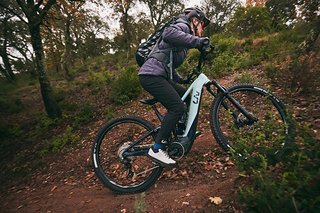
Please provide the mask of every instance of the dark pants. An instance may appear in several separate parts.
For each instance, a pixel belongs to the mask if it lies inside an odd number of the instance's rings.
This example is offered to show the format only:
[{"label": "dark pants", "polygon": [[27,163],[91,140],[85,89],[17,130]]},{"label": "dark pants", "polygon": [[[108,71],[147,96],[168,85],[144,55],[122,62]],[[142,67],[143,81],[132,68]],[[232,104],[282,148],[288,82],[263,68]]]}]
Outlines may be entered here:
[{"label": "dark pants", "polygon": [[187,90],[180,85],[171,81],[169,81],[163,77],[156,76],[140,75],[139,77],[142,87],[158,100],[167,110],[169,112],[165,115],[161,125],[161,127],[155,141],[157,143],[161,143],[162,140],[167,140],[171,132],[181,117],[187,109],[186,105],[181,99],[181,98]]}]

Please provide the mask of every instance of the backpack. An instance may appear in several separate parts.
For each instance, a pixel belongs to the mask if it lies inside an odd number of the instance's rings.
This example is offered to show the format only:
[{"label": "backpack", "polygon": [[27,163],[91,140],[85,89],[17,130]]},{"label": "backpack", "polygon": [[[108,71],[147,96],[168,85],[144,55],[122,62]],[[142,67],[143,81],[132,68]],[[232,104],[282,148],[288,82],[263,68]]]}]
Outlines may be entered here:
[{"label": "backpack", "polygon": [[[178,23],[180,22],[185,23],[190,27],[188,22],[186,20],[183,15],[178,16],[174,17],[166,23],[164,24],[150,36],[149,37],[146,41],[140,44],[137,50],[135,55],[137,63],[140,67],[144,64],[144,63],[151,55],[161,61],[165,61],[165,58],[169,58],[168,53],[170,53],[174,48],[167,49],[163,50],[160,50],[157,48],[160,41],[161,41],[161,37],[164,30],[169,26],[173,24]],[[169,57],[172,58],[172,56]]]}]

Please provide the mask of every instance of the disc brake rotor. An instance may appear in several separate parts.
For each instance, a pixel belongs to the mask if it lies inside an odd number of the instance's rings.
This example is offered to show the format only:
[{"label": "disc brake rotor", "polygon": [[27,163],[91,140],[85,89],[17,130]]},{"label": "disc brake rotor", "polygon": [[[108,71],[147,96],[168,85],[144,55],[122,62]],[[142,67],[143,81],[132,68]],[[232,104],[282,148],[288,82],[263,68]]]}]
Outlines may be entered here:
[{"label": "disc brake rotor", "polygon": [[[132,143],[131,142],[127,142],[125,143],[120,147],[119,148],[117,152],[118,156],[121,161],[124,160],[123,153],[127,150],[125,149],[129,148]],[[131,160],[134,158],[132,157],[126,157],[126,158]]]}]

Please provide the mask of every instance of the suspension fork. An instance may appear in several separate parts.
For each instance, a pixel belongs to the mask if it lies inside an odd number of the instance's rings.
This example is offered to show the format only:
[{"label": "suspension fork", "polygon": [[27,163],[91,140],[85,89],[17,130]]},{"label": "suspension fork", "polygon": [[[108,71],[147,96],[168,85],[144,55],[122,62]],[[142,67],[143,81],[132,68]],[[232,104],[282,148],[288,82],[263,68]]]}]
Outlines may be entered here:
[{"label": "suspension fork", "polygon": [[[226,97],[235,107],[237,109],[252,123],[257,121],[257,118],[255,117],[250,113],[243,107],[242,107],[240,103],[231,96],[227,90],[227,89],[219,85],[216,81],[212,80],[205,85],[208,92],[216,98],[218,94],[222,92]],[[229,110],[236,121],[238,117],[238,115],[234,110],[230,109],[228,105],[223,101],[222,100],[222,105],[228,112]],[[217,89],[217,93],[216,93],[211,89],[211,85],[214,85]]]}]

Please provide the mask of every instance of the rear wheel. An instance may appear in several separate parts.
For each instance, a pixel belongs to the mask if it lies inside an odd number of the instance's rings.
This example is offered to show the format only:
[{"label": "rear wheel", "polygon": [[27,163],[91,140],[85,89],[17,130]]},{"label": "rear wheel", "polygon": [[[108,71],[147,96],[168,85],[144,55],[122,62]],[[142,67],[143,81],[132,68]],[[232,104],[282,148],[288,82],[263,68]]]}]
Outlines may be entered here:
[{"label": "rear wheel", "polygon": [[[219,95],[211,108],[211,113],[210,117],[211,121],[211,129],[218,142],[225,151],[231,151],[238,156],[256,155],[262,153],[272,157],[279,157],[290,140],[291,128],[284,106],[280,100],[270,93],[262,89],[252,85],[247,84],[245,85],[237,85],[227,90],[227,93]],[[233,98],[235,100],[255,118],[255,120],[250,120],[240,112],[230,100],[228,96]]]},{"label": "rear wheel", "polygon": [[147,152],[154,142],[155,133],[153,125],[149,122],[141,118],[133,116],[128,116],[116,119],[115,119],[105,125],[99,132],[93,146],[92,155],[95,173],[104,184],[108,188],[117,193],[135,193],[144,191],[154,184],[161,174],[163,167],[156,164],[147,157]]}]

